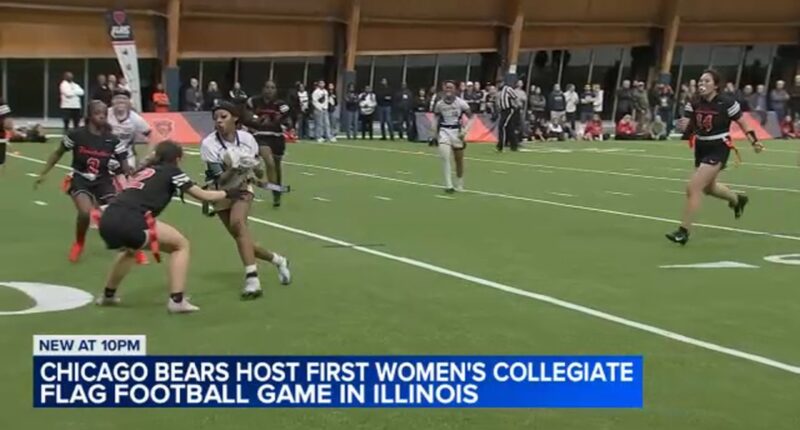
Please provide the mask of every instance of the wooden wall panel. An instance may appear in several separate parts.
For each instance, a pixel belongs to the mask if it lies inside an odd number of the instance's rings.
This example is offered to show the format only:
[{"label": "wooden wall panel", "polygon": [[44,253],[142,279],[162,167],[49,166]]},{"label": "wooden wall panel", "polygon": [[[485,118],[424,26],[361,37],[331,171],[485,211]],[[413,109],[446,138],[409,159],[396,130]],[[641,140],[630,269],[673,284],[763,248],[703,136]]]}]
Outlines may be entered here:
[{"label": "wooden wall panel", "polygon": [[800,40],[800,30],[796,28],[773,27],[727,26],[716,27],[702,26],[681,26],[678,35],[678,44],[714,44],[737,45],[764,44],[772,43],[781,44],[797,44]]},{"label": "wooden wall panel", "polygon": [[[6,58],[114,58],[115,54],[106,30],[104,16],[100,13],[64,13],[5,10],[0,16],[0,53]],[[141,16],[131,16],[131,22],[136,40],[138,55],[143,58],[153,58],[157,57],[155,30],[153,17]]]},{"label": "wooden wall panel", "polygon": [[537,49],[544,48],[548,49],[577,47],[600,46],[627,46],[650,45],[650,29],[646,28],[624,27],[582,27],[565,28],[543,27],[528,27],[523,32],[521,49]]},{"label": "wooden wall panel", "polygon": [[433,28],[429,26],[417,26],[371,25],[365,24],[360,28],[358,54],[376,54],[392,52],[416,53],[496,51],[496,29],[489,27],[467,28],[456,26],[447,26],[444,38],[442,28]]},{"label": "wooden wall panel", "polygon": [[298,23],[286,24],[267,22],[236,20],[217,20],[201,18],[186,18],[181,22],[179,52],[180,58],[210,58],[257,57],[287,55],[332,55],[334,35],[333,24],[323,23]]}]

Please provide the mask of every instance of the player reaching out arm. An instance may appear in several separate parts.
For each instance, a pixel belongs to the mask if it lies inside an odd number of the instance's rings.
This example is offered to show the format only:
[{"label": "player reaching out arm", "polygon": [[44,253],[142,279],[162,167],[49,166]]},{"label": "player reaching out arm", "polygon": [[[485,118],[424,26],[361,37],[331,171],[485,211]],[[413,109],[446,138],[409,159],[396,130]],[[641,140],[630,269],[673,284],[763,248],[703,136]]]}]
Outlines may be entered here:
[{"label": "player reaching out arm", "polygon": [[[461,120],[463,116],[470,116],[469,104],[455,94],[455,83],[447,80],[444,84],[444,97],[435,104],[434,111],[437,117],[437,125],[436,136],[439,152],[442,158],[445,183],[445,192],[450,193],[464,190],[464,152],[466,145],[464,138]],[[454,186],[452,181],[451,158],[455,158],[456,170],[456,181]]]},{"label": "player reaching out arm", "polygon": [[189,241],[174,227],[156,219],[169,204],[176,193],[189,195],[203,201],[239,200],[248,193],[239,189],[224,191],[202,190],[178,167],[184,153],[179,145],[171,141],[163,141],[156,146],[154,152],[130,180],[126,187],[101,215],[99,226],[100,234],[109,249],[118,250],[118,255],[110,270],[103,294],[95,300],[97,305],[110,306],[119,304],[120,300],[116,293],[121,283],[135,262],[135,253],[147,247],[153,251],[156,261],[160,261],[160,250],[170,254],[169,267],[169,285],[170,297],[167,303],[169,313],[186,313],[200,310],[184,297],[186,278],[189,262]]},{"label": "player reaching out arm", "polygon": [[684,111],[687,117],[679,121],[679,126],[686,130],[694,147],[695,157],[695,171],[686,187],[686,201],[681,224],[677,230],[666,235],[668,240],[684,245],[689,241],[689,232],[694,216],[699,209],[703,194],[709,195],[727,201],[736,219],[740,218],[749,199],[746,195],[735,193],[724,185],[717,182],[718,175],[725,167],[732,149],[738,157],[738,152],[733,145],[729,131],[731,122],[735,122],[742,128],[756,153],[760,152],[765,148],[758,140],[755,133],[742,118],[741,106],[734,98],[719,93],[722,83],[719,74],[713,70],[707,70],[701,75],[698,85],[698,96],[687,104]]},{"label": "player reaching out arm", "polygon": [[33,185],[37,187],[45,180],[46,176],[63,156],[66,152],[72,152],[71,174],[67,176],[63,188],[71,197],[77,210],[76,229],[76,237],[69,254],[69,261],[77,262],[84,248],[85,238],[90,222],[90,214],[92,210],[108,204],[116,193],[111,172],[121,168],[126,175],[130,170],[126,163],[127,149],[111,132],[107,122],[107,107],[103,102],[96,100],[89,103],[86,125],[69,131],[64,137],[62,142],[48,158],[43,169]]},{"label": "player reaching out arm", "polygon": [[[259,147],[253,135],[238,128],[239,113],[237,107],[225,101],[212,111],[216,131],[205,138],[201,144],[201,157],[207,166],[206,182],[215,189],[238,189],[252,192],[253,175],[261,166],[259,159]],[[245,270],[245,284],[242,294],[242,299],[253,299],[262,296],[262,291],[257,270],[256,259],[268,261],[277,267],[280,284],[288,285],[291,281],[288,260],[278,254],[265,249],[255,243],[247,224],[253,195],[248,193],[249,199],[225,200],[215,203],[215,211],[220,220],[236,243]]]}]

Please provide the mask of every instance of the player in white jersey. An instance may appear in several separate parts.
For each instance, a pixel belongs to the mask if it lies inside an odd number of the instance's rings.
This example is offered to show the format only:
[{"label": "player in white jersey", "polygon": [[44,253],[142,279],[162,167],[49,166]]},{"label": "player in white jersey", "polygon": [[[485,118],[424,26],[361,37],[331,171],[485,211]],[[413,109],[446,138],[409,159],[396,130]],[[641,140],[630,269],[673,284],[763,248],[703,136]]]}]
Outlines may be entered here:
[{"label": "player in white jersey", "polygon": [[115,92],[112,98],[112,106],[109,110],[108,115],[108,123],[112,129],[112,133],[120,140],[120,142],[128,147],[128,156],[127,160],[131,169],[135,169],[137,162],[134,144],[138,142],[147,142],[151,131],[149,124],[136,112],[132,108],[130,97],[130,93],[124,90],[120,90]]},{"label": "player in white jersey", "polygon": [[257,271],[256,259],[268,261],[277,267],[280,284],[288,285],[291,281],[288,260],[278,254],[263,248],[254,242],[247,223],[253,197],[252,184],[264,176],[259,153],[259,147],[254,136],[246,131],[239,129],[239,108],[228,102],[224,102],[214,108],[212,113],[215,124],[215,131],[202,140],[200,151],[202,160],[206,163],[206,178],[207,186],[219,190],[242,189],[248,197],[234,200],[223,200],[216,203],[214,208],[216,214],[236,243],[242,262],[245,267],[245,285],[242,295],[242,299],[252,299],[262,296],[262,291]]},{"label": "player in white jersey", "polygon": [[[447,81],[444,85],[444,97],[434,105],[434,112],[437,117],[437,139],[438,147],[443,163],[443,169],[445,180],[445,192],[450,193],[464,190],[464,151],[466,146],[461,123],[462,116],[470,116],[470,110],[468,105],[462,98],[455,96],[455,82]],[[451,158],[455,158],[456,170],[456,181],[454,187],[452,177]]]}]

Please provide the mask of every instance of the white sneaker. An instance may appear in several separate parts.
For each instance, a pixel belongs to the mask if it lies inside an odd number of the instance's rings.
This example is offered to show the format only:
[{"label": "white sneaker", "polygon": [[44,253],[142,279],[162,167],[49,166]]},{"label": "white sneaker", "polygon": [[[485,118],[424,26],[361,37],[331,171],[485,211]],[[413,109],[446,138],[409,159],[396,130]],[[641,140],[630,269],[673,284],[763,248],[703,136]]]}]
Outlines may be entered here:
[{"label": "white sneaker", "polygon": [[167,309],[169,313],[189,313],[199,311],[200,308],[192,304],[185,298],[180,302],[175,302],[171,299],[168,300]]},{"label": "white sneaker", "polygon": [[105,295],[101,295],[96,298],[95,303],[98,306],[116,306],[121,303],[121,299],[116,296],[110,297],[105,297]]},{"label": "white sneaker", "polygon": [[278,276],[280,284],[287,285],[291,284],[291,273],[289,267],[289,260],[284,257],[282,264],[276,266],[278,270]]},{"label": "white sneaker", "polygon": [[249,300],[258,298],[263,295],[263,291],[260,284],[260,278],[256,277],[245,278],[245,286],[241,294],[242,300]]},{"label": "white sneaker", "polygon": [[337,142],[337,138],[336,137],[332,137],[330,140],[331,143],[335,143]]},{"label": "white sneaker", "polygon": [[464,190],[464,183],[463,179],[457,179],[455,185],[455,190],[459,192],[463,192]]},{"label": "white sneaker", "polygon": [[317,141],[317,143],[323,143],[324,141],[324,139],[320,138],[318,138]]}]

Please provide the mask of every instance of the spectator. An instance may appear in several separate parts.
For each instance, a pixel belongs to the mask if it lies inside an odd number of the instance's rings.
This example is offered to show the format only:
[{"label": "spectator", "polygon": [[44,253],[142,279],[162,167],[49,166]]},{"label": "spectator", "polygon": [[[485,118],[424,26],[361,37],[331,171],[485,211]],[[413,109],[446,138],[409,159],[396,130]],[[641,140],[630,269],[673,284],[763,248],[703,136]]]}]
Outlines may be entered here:
[{"label": "spectator", "polygon": [[667,139],[668,135],[668,124],[663,121],[660,115],[656,115],[653,120],[650,124],[648,132],[652,139],[662,141]]},{"label": "spectator", "polygon": [[545,113],[547,109],[547,98],[543,95],[540,87],[532,85],[530,89],[530,94],[528,98],[528,111],[530,112],[530,116],[536,121],[542,118],[545,118]]},{"label": "spectator", "polygon": [[528,136],[529,141],[531,140],[543,142],[547,141],[547,135],[549,127],[549,122],[546,118],[542,117],[532,123],[529,138]]},{"label": "spectator", "polygon": [[105,75],[99,74],[97,77],[97,85],[92,93],[92,100],[99,100],[103,102],[108,106],[110,106],[113,92],[109,87],[107,83],[107,79]]},{"label": "spectator", "polygon": [[156,89],[153,93],[152,98],[153,107],[153,111],[158,113],[169,112],[170,108],[170,101],[162,83],[158,83]]},{"label": "spectator", "polygon": [[594,114],[590,120],[586,124],[584,129],[583,140],[596,140],[601,141],[609,138],[603,134],[603,124],[599,114]]},{"label": "spectator", "polygon": [[74,128],[79,127],[82,112],[81,105],[81,98],[84,94],[84,90],[78,84],[73,81],[73,74],[70,72],[65,72],[59,87],[60,95],[60,107],[62,111],[63,123],[63,132],[65,136],[69,128],[69,123],[72,122]]},{"label": "spectator", "polygon": [[798,136],[795,124],[793,119],[791,115],[786,115],[781,121],[780,125],[782,137],[784,139],[796,139]]},{"label": "spectator", "polygon": [[371,141],[373,138],[373,125],[374,115],[377,105],[376,95],[372,90],[371,86],[367,85],[359,96],[359,105],[360,115],[359,120],[361,124],[362,139],[366,139],[367,132]]},{"label": "spectator", "polygon": [[690,97],[693,97],[697,92],[697,83],[695,79],[691,79],[689,82],[688,87],[688,93]]},{"label": "spectator", "polygon": [[418,94],[414,101],[414,111],[420,113],[418,112],[426,113],[429,103],[428,96],[426,90],[421,88],[418,92]]},{"label": "spectator", "polygon": [[547,128],[546,136],[547,140],[553,140],[564,141],[567,135],[562,125],[563,117],[559,117],[550,121]]},{"label": "spectator", "polygon": [[580,122],[586,123],[592,119],[593,115],[594,92],[593,91],[591,85],[587,83],[584,88],[580,101]]},{"label": "spectator", "polygon": [[594,98],[594,102],[593,109],[595,114],[602,116],[604,108],[604,91],[599,84],[594,84],[593,87]]},{"label": "spectator", "polygon": [[208,85],[206,94],[204,100],[205,101],[204,110],[210,111],[214,108],[219,105],[222,100],[222,95],[215,81],[210,81]]},{"label": "spectator", "polygon": [[343,115],[344,126],[347,139],[356,139],[358,131],[359,99],[358,95],[355,90],[355,84],[351,82],[348,85],[345,95],[345,99]]},{"label": "spectator", "polygon": [[499,112],[497,108],[497,87],[493,84],[487,85],[487,89],[485,97],[484,112],[488,114],[492,120],[496,120],[499,116]]},{"label": "spectator", "polygon": [[321,143],[325,141],[331,141],[330,122],[329,112],[330,98],[324,82],[325,81],[321,80],[316,83],[316,87],[312,93],[311,98],[311,102],[313,106],[313,115],[315,128],[316,142]]},{"label": "spectator", "polygon": [[403,82],[400,89],[394,98],[395,102],[394,111],[397,116],[398,124],[398,134],[400,139],[404,139],[404,133],[411,141],[411,135],[413,131],[414,117],[413,113],[414,107],[413,101],[414,101],[412,92],[408,88],[407,84]]},{"label": "spectator", "polygon": [[572,133],[576,130],[577,110],[580,99],[577,93],[573,84],[568,84],[566,92],[564,94],[566,105],[566,121],[570,125]]},{"label": "spectator", "polygon": [[116,89],[123,90],[128,92],[132,92],[129,85],[124,75],[120,77],[117,85],[116,86],[115,91]]},{"label": "spectator", "polygon": [[388,128],[390,140],[394,140],[394,130],[392,118],[392,113],[393,95],[386,78],[382,78],[377,93],[377,99],[380,125],[381,129],[381,140],[386,140],[386,129]]},{"label": "spectator", "polygon": [[615,134],[615,140],[634,140],[637,138],[636,133],[636,126],[630,114],[625,114],[620,120],[617,124]]},{"label": "spectator", "polygon": [[550,111],[550,118],[551,122],[557,122],[558,124],[562,124],[566,117],[566,99],[564,93],[562,92],[559,84],[555,84],[548,98],[547,107]]},{"label": "spectator", "polygon": [[645,83],[642,81],[635,81],[635,87],[632,93],[633,97],[634,113],[634,121],[643,121],[649,114],[649,107],[650,105],[647,92],[645,88]]},{"label": "spectator", "polygon": [[800,117],[800,73],[794,77],[794,84],[791,91],[790,98],[790,103],[789,105],[792,117],[795,118]]},{"label": "spectator", "polygon": [[185,90],[184,103],[184,109],[187,111],[200,111],[203,107],[203,96],[202,91],[199,87],[199,81],[195,78],[190,78],[190,86]]},{"label": "spectator", "polygon": [[625,79],[622,84],[622,87],[617,90],[617,104],[616,119],[617,121],[626,115],[633,113],[633,102],[634,98],[630,80]]},{"label": "spectator", "polygon": [[474,97],[477,102],[477,110],[471,112],[475,113],[484,113],[486,109],[486,91],[482,90],[481,85],[479,81],[475,81],[474,84],[475,95]]},{"label": "spectator", "polygon": [[656,105],[654,110],[655,112],[656,118],[660,118],[665,125],[666,135],[668,135],[672,131],[674,106],[674,93],[670,85],[661,84],[657,94]]},{"label": "spectator", "polygon": [[245,91],[241,88],[241,84],[239,82],[235,82],[232,89],[229,92],[229,98],[234,104],[238,105],[242,105],[246,103],[248,97]]},{"label": "spectator", "polygon": [[766,124],[767,118],[767,96],[766,89],[765,85],[761,84],[756,87],[756,91],[755,106],[753,110],[760,118],[762,126]]},{"label": "spectator", "polygon": [[757,96],[753,91],[752,85],[745,85],[742,96],[743,102],[741,107],[743,111],[748,112],[752,111],[754,106],[757,102],[756,98]]},{"label": "spectator", "polygon": [[787,105],[790,99],[790,95],[785,88],[785,82],[781,80],[776,81],[776,86],[770,93],[770,101],[772,110],[775,111],[777,118],[784,118],[787,110]]},{"label": "spectator", "polygon": [[465,91],[462,97],[468,105],[470,109],[470,112],[475,113],[479,112],[479,107],[480,101],[478,97],[476,97],[475,87],[473,82],[467,82]]},{"label": "spectator", "polygon": [[116,75],[110,73],[107,77],[107,81],[109,89],[112,91],[112,95],[117,88],[117,79]]},{"label": "spectator", "polygon": [[332,138],[332,142],[336,142],[339,129],[339,103],[336,94],[335,87],[335,83],[328,83],[329,105],[329,114],[330,130]]},{"label": "spectator", "polygon": [[298,106],[298,115],[297,130],[301,139],[308,139],[309,137],[308,123],[309,111],[309,95],[305,88],[304,84],[297,82],[297,90],[296,94]]},{"label": "spectator", "polygon": [[460,82],[459,85],[459,89],[457,95],[459,97],[463,99],[464,97],[464,95],[467,89],[467,84],[464,82]]}]

